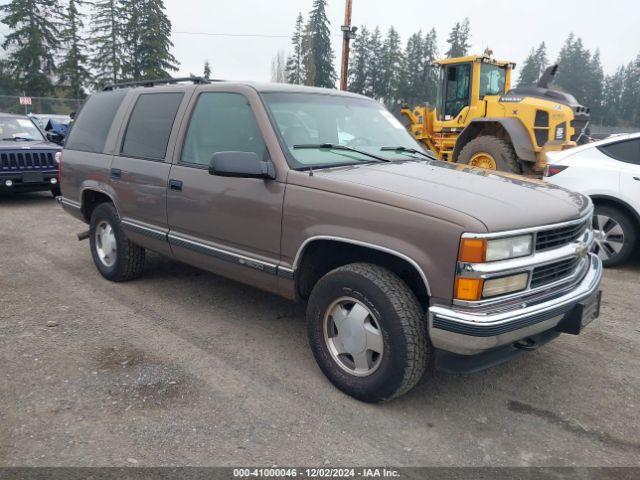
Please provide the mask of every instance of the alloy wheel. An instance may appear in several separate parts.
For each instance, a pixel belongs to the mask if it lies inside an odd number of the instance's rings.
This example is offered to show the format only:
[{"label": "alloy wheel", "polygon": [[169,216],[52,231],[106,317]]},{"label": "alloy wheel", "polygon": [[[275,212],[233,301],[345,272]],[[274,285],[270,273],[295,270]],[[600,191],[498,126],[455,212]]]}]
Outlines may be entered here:
[{"label": "alloy wheel", "polygon": [[619,223],[609,216],[601,214],[598,214],[593,217],[593,224],[595,241],[593,249],[593,252],[598,255],[601,260],[606,261],[619,254],[623,247],[625,238],[623,229]]},{"label": "alloy wheel", "polygon": [[379,322],[369,309],[362,302],[350,297],[343,297],[334,301],[326,310],[323,323],[325,342],[333,359],[341,369],[354,376],[364,377],[372,374],[379,368],[384,352],[384,344],[382,332]]}]

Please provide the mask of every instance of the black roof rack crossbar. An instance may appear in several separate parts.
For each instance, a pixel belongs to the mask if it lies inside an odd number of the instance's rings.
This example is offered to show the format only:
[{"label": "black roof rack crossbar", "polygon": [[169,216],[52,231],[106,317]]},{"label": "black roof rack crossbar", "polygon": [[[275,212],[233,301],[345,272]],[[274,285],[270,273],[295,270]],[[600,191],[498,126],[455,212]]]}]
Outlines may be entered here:
[{"label": "black roof rack crossbar", "polygon": [[213,81],[221,81],[219,80],[208,80],[202,77],[197,77],[193,76],[191,77],[173,78],[127,82],[106,85],[103,89],[103,91],[109,91],[122,88],[139,87],[152,87],[157,85],[170,84],[175,84],[183,82],[191,82],[194,84],[207,84]]}]

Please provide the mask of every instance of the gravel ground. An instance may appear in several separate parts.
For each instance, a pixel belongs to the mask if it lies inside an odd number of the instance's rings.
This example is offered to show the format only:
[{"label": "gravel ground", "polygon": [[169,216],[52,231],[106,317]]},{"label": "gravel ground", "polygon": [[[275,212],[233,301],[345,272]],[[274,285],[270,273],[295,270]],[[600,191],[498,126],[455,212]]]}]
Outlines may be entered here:
[{"label": "gravel ground", "polygon": [[640,465],[640,323],[640,263],[605,272],[602,316],[582,336],[562,336],[542,349],[491,370],[466,377],[431,373],[409,394],[384,405],[364,405],[344,395],[331,386],[318,369],[307,346],[303,306],[151,254],[143,278],[123,285],[104,281],[93,267],[87,242],[77,242],[74,235],[85,227],[69,216],[45,193],[0,198],[0,466],[213,465],[347,465],[476,466],[491,465],[580,466]]}]

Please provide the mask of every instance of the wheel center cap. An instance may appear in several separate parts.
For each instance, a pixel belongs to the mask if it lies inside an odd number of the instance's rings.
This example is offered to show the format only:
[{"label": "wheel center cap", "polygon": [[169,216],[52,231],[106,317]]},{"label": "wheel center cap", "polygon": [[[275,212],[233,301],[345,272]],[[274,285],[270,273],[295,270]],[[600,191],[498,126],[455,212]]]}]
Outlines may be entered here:
[{"label": "wheel center cap", "polygon": [[357,320],[347,318],[340,327],[338,334],[345,348],[349,353],[354,354],[362,352],[366,346],[366,334],[363,323]]}]

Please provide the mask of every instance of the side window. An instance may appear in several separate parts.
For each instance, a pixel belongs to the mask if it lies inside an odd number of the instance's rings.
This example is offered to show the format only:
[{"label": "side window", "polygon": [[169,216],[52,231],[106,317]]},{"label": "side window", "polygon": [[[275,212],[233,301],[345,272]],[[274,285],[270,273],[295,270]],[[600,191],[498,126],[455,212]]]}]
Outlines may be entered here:
[{"label": "side window", "polygon": [[74,124],[65,145],[65,149],[90,152],[95,153],[103,153],[107,137],[114,118],[127,92],[124,90],[121,91],[98,93],[91,96],[82,107]]},{"label": "side window", "polygon": [[445,107],[444,115],[446,120],[454,118],[461,112],[463,108],[469,105],[470,68],[469,64],[451,66],[447,67]]},{"label": "side window", "polygon": [[122,146],[121,155],[154,160],[161,160],[165,158],[169,138],[177,112],[183,97],[183,93],[157,93],[140,95],[131,114]]},{"label": "side window", "polygon": [[640,138],[628,140],[602,146],[598,147],[600,151],[617,160],[633,164],[640,165]]},{"label": "side window", "polygon": [[246,98],[242,94],[228,93],[204,92],[199,97],[191,118],[185,140],[181,159],[182,163],[202,165],[208,165],[214,153],[228,151],[255,152],[262,160],[266,155],[266,146],[257,125],[255,118]]}]

